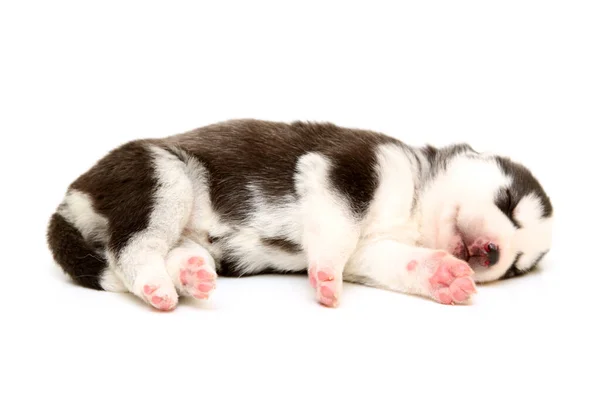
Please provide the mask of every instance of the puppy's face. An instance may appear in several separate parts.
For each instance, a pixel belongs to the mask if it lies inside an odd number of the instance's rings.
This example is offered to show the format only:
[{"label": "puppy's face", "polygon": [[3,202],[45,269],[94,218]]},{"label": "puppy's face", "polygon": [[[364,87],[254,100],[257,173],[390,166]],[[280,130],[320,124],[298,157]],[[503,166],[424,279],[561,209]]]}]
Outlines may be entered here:
[{"label": "puppy's face", "polygon": [[487,282],[524,274],[533,269],[551,247],[552,206],[548,197],[537,180],[527,168],[502,157],[480,155],[476,153],[466,152],[449,160],[444,170],[433,183],[429,194],[435,204],[431,231],[435,247],[447,250],[455,256],[468,262],[474,271],[474,279],[478,282]]}]

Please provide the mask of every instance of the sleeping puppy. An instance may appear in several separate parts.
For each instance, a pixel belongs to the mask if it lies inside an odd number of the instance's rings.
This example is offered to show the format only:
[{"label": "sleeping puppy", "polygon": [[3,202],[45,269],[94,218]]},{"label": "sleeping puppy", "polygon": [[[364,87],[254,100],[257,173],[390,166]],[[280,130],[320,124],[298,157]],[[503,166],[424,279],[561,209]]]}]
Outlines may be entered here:
[{"label": "sleeping puppy", "polygon": [[291,124],[251,120],[231,120],[165,138],[132,141],[113,150],[72,183],[49,223],[47,237],[54,259],[77,284],[93,289],[131,292],[156,309],[168,311],[176,307],[180,295],[207,300],[215,287],[217,276],[245,276],[262,273],[306,273],[319,303],[333,308],[339,304],[344,281],[420,296],[445,304],[468,303],[476,290],[475,284],[521,275],[533,269],[550,248],[553,208],[539,181],[523,166],[501,156],[480,154],[464,143],[437,149],[431,146],[416,148],[377,132],[342,128],[332,124],[295,122]]}]

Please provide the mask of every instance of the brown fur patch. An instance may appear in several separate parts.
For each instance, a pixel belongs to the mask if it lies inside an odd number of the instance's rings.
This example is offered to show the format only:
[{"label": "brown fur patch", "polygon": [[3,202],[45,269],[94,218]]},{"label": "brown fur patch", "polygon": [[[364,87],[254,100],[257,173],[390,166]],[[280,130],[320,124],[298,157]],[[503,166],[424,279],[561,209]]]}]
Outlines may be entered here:
[{"label": "brown fur patch", "polygon": [[157,184],[152,163],[152,155],[148,146],[150,141],[135,141],[123,145],[112,151],[100,160],[87,172],[82,175],[71,184],[71,188],[78,190],[90,195],[95,211],[104,216],[108,219],[108,230],[109,240],[108,245],[111,251],[117,253],[125,246],[132,235],[147,228],[153,204],[153,197]]},{"label": "brown fur patch", "polygon": [[165,144],[177,147],[198,159],[208,170],[210,177],[210,195],[214,208],[227,219],[241,222],[248,213],[251,194],[247,188],[248,182],[256,185],[271,199],[276,200],[286,195],[295,195],[293,178],[298,158],[309,152],[317,152],[329,158],[333,165],[330,177],[332,186],[347,199],[351,208],[359,215],[364,213],[373,195],[378,182],[375,167],[377,146],[384,143],[403,144],[397,140],[371,131],[343,128],[327,123],[311,123],[297,122],[290,124],[252,120],[235,120],[208,126],[167,138]]},{"label": "brown fur patch", "polygon": [[262,244],[278,248],[289,253],[298,253],[302,251],[302,247],[299,245],[285,238],[261,238]]},{"label": "brown fur patch", "polygon": [[102,290],[99,283],[99,276],[106,267],[106,260],[99,254],[94,251],[94,246],[90,244],[86,243],[81,233],[63,217],[55,212],[50,219],[47,232],[47,243],[52,250],[52,254],[55,261],[76,283],[84,287],[98,290]]}]

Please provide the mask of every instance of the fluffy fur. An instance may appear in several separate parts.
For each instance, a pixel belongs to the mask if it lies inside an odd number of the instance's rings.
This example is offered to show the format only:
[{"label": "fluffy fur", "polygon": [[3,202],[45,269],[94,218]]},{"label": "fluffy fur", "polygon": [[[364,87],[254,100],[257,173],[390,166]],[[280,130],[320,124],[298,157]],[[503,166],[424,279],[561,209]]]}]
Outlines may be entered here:
[{"label": "fluffy fur", "polygon": [[539,181],[525,167],[506,158],[478,153],[465,143],[439,149],[431,146],[416,148],[379,133],[324,124],[295,122],[291,124],[252,120],[232,120],[157,140],[137,140],[116,148],[72,183],[48,226],[48,244],[57,263],[77,283],[90,288],[133,293],[160,310],[174,309],[180,295],[207,299],[217,276],[241,276],[269,272],[307,272],[320,304],[336,307],[341,298],[343,280],[431,298],[443,304],[467,303],[475,292],[475,282],[486,282],[521,275],[533,269],[550,249],[553,208]]}]

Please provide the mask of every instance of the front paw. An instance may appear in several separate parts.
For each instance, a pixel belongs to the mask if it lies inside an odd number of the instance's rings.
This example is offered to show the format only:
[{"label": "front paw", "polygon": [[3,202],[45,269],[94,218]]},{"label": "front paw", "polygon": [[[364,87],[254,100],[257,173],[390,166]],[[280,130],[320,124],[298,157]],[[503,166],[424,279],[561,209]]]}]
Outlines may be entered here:
[{"label": "front paw", "polygon": [[332,268],[320,268],[315,265],[311,265],[308,271],[310,285],[315,289],[316,289],[317,299],[322,305],[329,307],[338,307],[340,297],[342,280],[336,276],[336,271]]},{"label": "front paw", "polygon": [[473,271],[467,263],[443,251],[436,251],[429,257],[424,260],[432,274],[426,279],[430,294],[437,302],[444,304],[456,304],[465,303],[469,301],[472,295],[476,293],[476,289],[475,284],[472,278]]},{"label": "front paw", "polygon": [[442,250],[426,250],[415,255],[410,260],[406,266],[405,275],[406,282],[414,282],[408,286],[413,293],[417,293],[433,299],[442,304],[453,304],[466,303],[476,291],[475,284],[472,278],[474,272],[467,263]]}]

